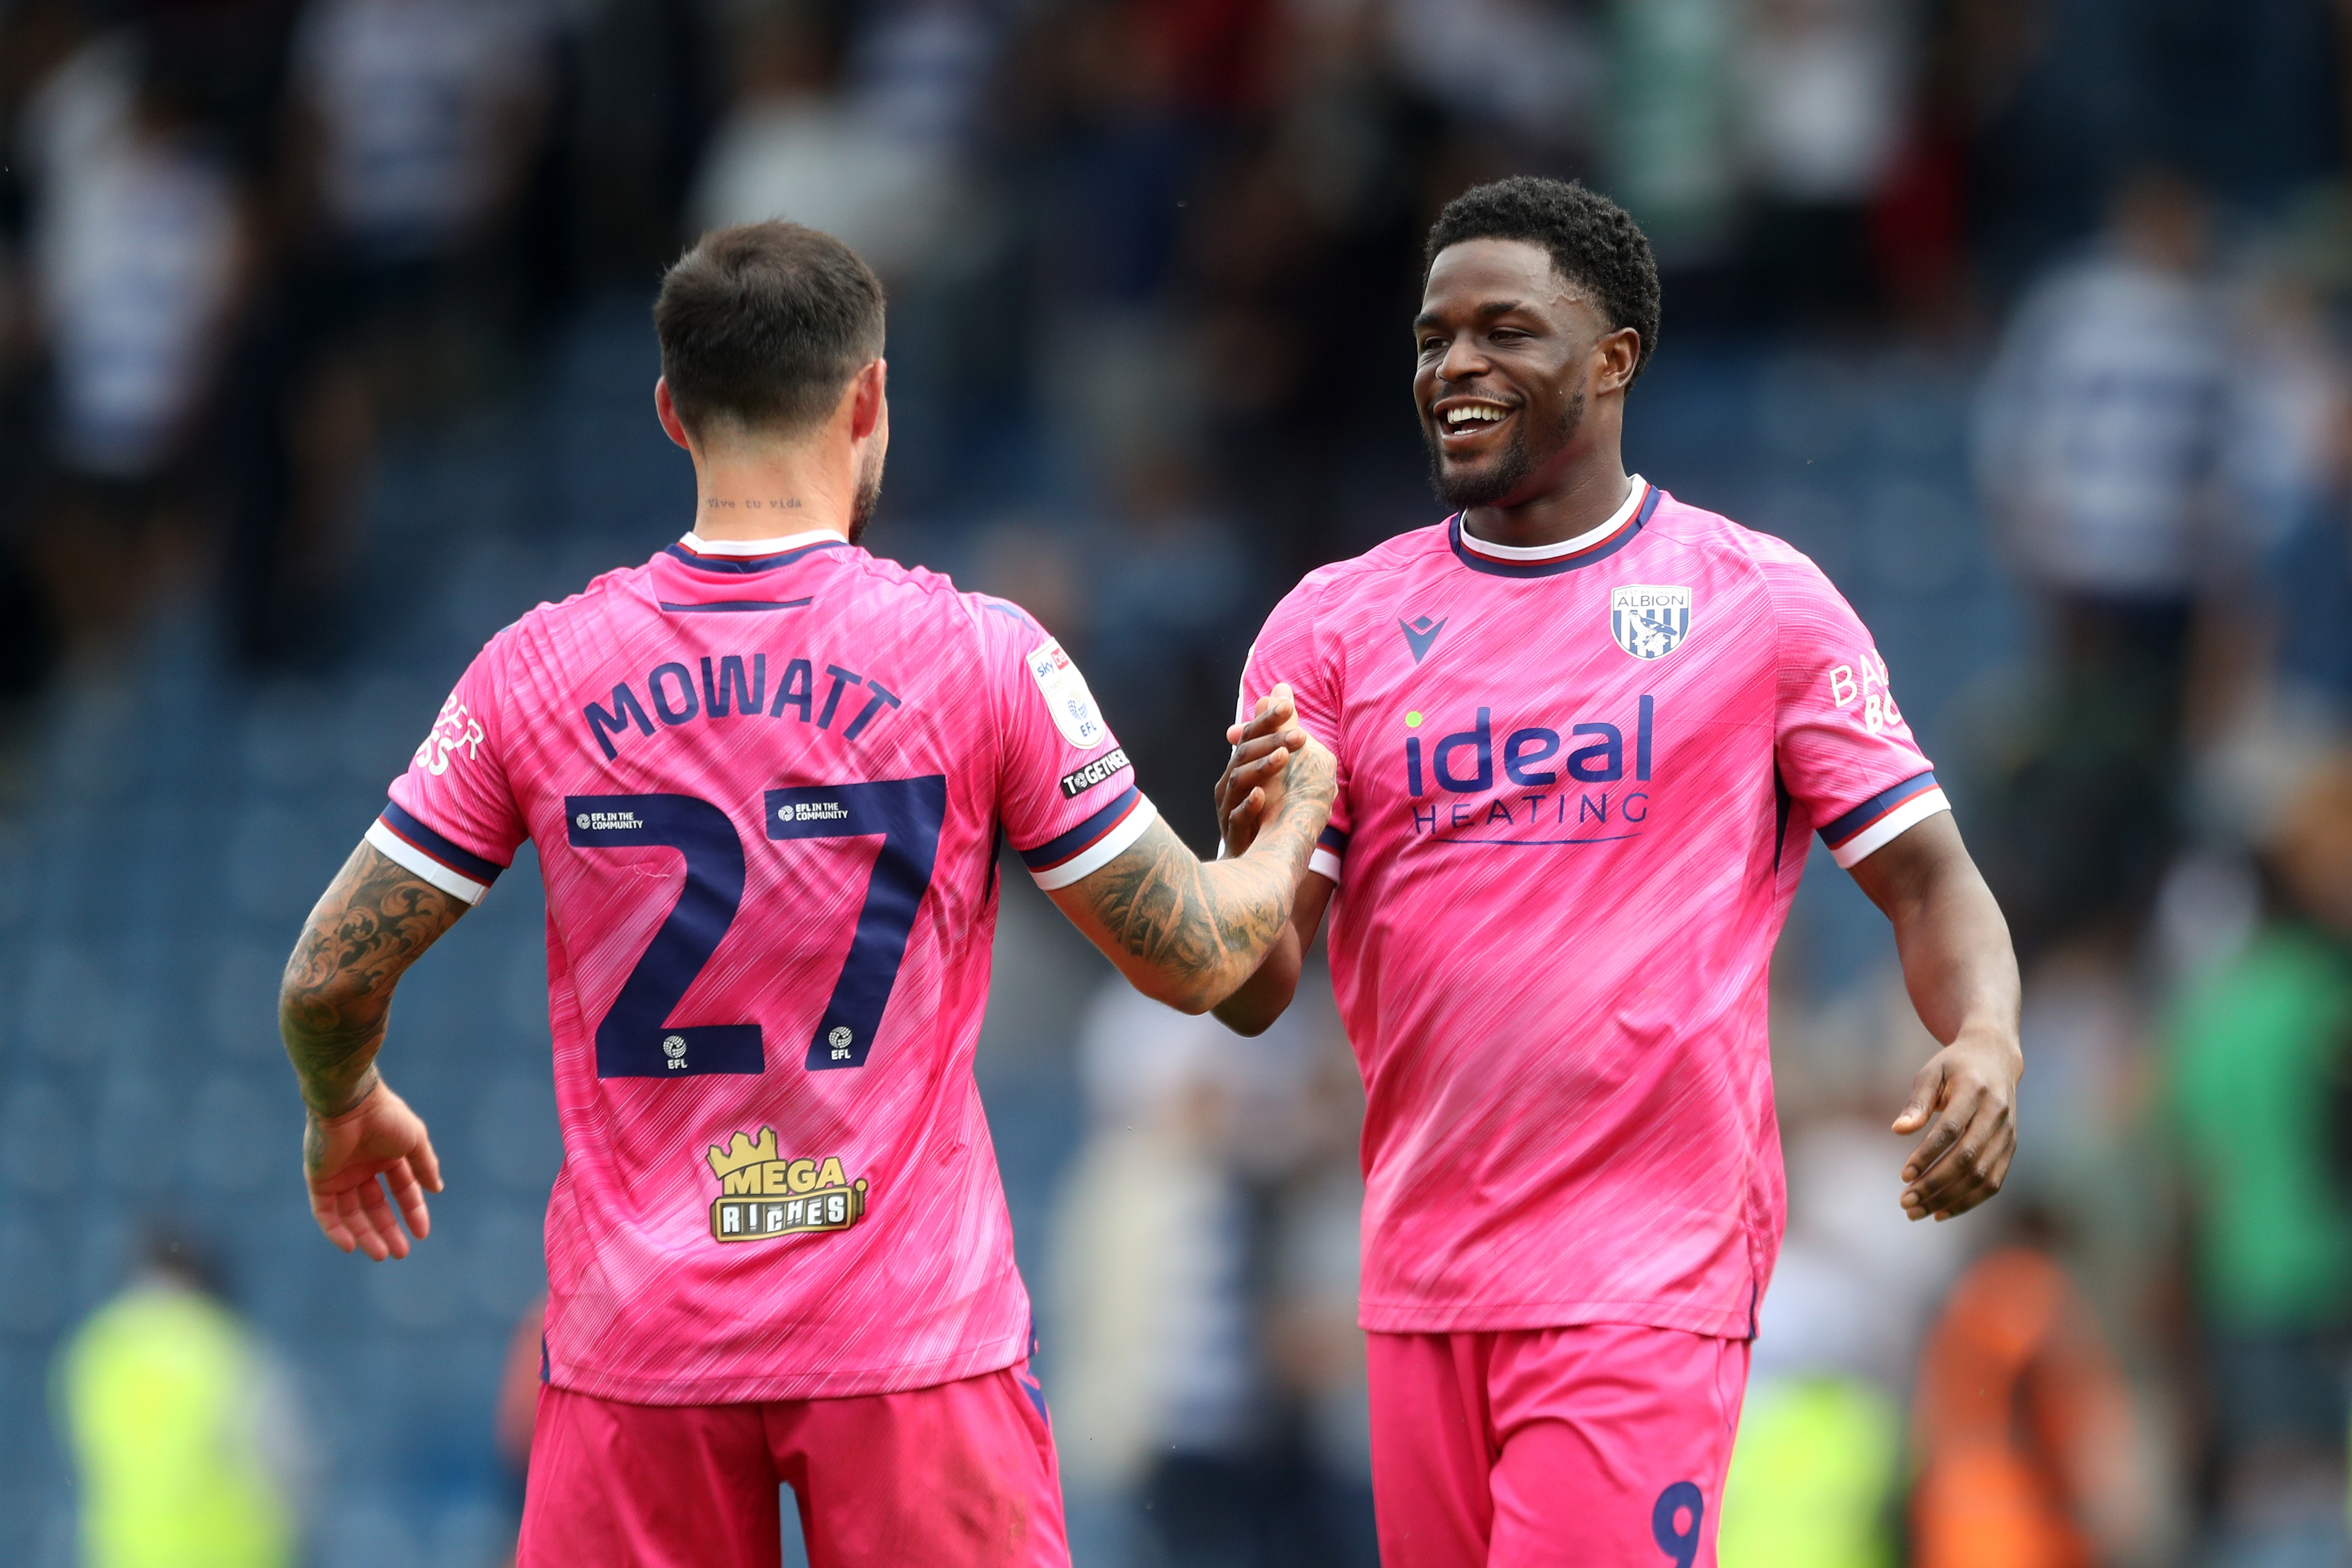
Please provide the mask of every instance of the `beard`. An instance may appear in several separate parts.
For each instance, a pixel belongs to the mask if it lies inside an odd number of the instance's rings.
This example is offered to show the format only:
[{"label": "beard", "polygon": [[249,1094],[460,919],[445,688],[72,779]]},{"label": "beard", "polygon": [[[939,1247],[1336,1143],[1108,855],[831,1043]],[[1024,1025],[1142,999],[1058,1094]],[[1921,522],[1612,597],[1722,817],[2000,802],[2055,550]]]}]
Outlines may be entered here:
[{"label": "beard", "polygon": [[1551,429],[1538,433],[1544,438],[1541,451],[1531,449],[1528,438],[1528,423],[1523,418],[1500,453],[1485,467],[1448,472],[1439,439],[1423,430],[1429,455],[1431,486],[1440,504],[1454,512],[1497,504],[1517,490],[1541,464],[1548,461],[1570,441],[1580,425],[1585,398],[1580,391],[1568,403]]},{"label": "beard", "polygon": [[854,546],[859,545],[878,506],[883,475],[882,455],[877,451],[866,464],[858,477],[848,523],[847,539]]}]

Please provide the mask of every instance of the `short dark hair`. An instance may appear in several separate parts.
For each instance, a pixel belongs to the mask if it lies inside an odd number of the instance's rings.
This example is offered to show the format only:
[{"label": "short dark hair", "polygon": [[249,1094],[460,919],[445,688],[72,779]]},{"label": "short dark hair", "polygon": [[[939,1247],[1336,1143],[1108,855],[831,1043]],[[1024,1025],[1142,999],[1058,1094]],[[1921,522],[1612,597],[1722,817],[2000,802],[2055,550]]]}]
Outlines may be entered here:
[{"label": "short dark hair", "polygon": [[1442,249],[1475,239],[1517,240],[1542,246],[1563,280],[1589,290],[1612,329],[1633,328],[1641,339],[1634,380],[1646,367],[1658,341],[1662,292],[1650,243],[1630,214],[1608,198],[1578,183],[1530,176],[1515,176],[1471,188],[1446,204],[1428,235],[1424,258],[1424,277]]},{"label": "short dark hair", "polygon": [[681,423],[698,433],[715,418],[748,427],[795,432],[815,425],[831,411],[850,376],[882,353],[885,335],[885,293],[875,273],[845,244],[819,231],[779,220],[709,231],[666,273],[653,310],[664,374]]}]

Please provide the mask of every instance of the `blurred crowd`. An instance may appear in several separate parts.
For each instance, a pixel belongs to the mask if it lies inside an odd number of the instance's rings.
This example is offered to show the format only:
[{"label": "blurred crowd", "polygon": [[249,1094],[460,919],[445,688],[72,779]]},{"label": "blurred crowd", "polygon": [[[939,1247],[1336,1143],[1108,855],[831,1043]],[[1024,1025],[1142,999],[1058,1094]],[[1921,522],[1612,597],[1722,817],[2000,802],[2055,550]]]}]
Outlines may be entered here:
[{"label": "blurred crowd", "polygon": [[[1883,956],[1835,976],[1800,960],[1821,904],[1801,905],[1776,987],[1775,1053],[1791,1202],[1723,1519],[1727,1566],[2344,1565],[2352,1396],[2352,16],[2328,0],[0,0],[0,706],[20,747],[58,688],[122,659],[163,607],[192,605],[250,678],[329,680],[381,634],[363,575],[369,493],[413,451],[536,396],[566,325],[609,300],[640,311],[664,263],[703,226],[782,214],[839,234],[891,289],[892,467],[875,543],[1024,602],[1076,652],[1170,819],[1202,847],[1235,671],[1262,614],[1302,571],[1430,518],[1403,354],[1426,224],[1465,185],[1509,171],[1579,174],[1630,206],[1664,268],[1664,371],[1632,400],[1628,434],[1708,394],[1674,361],[1758,345],[1835,367],[1908,355],[1972,379],[1971,479],[1912,490],[1982,527],[1955,548],[1989,556],[2015,611],[1948,703],[1908,702],[2012,924],[2028,975],[2021,1155],[2009,1194],[1957,1226],[1906,1226],[1885,1124],[1927,1050]],[[1106,986],[1051,1049],[1077,1101],[1048,1205],[1021,1218],[1079,1546],[1097,1560],[1167,1565],[1373,1563],[1355,1287],[1355,1076],[1328,1007],[1246,1042]],[[263,1364],[194,1272],[163,1258],[59,1354],[59,1421],[87,1477],[141,1469],[100,1357],[148,1333],[211,1367]],[[245,1437],[219,1464],[254,1499],[298,1492]],[[291,1501],[230,1521],[290,1551]],[[83,1490],[93,1554],[114,1491]],[[1730,504],[1664,468],[1649,476],[1699,504]]]}]

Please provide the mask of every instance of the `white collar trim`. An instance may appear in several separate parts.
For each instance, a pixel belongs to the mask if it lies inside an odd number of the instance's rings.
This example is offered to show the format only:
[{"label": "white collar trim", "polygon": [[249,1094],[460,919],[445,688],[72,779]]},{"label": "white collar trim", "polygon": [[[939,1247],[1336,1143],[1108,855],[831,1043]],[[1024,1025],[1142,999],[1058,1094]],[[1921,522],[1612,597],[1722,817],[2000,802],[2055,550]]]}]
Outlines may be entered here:
[{"label": "white collar trim", "polygon": [[779,538],[746,540],[737,539],[706,539],[690,529],[679,540],[687,549],[701,555],[721,557],[752,557],[772,555],[824,541],[846,542],[845,536],[833,529],[818,528]]},{"label": "white collar trim", "polygon": [[1479,555],[1513,562],[1531,562],[1555,559],[1579,553],[1600,544],[1625,526],[1638,514],[1651,486],[1639,474],[1629,476],[1629,491],[1624,501],[1610,518],[1595,528],[1564,541],[1532,547],[1510,547],[1477,538],[1464,523],[1458,533],[1465,548]]}]

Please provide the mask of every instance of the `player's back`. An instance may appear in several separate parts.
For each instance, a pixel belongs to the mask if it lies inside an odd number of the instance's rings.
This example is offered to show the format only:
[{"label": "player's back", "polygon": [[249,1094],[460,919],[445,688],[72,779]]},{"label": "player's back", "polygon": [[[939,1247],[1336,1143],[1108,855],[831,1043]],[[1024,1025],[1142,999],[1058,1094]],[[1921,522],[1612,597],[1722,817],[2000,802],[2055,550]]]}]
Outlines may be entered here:
[{"label": "player's back", "polygon": [[584,1393],[660,1404],[827,1396],[934,1384],[1008,1365],[1024,1351],[1029,1322],[988,1132],[969,1068],[987,993],[999,834],[1008,835],[1044,881],[1066,880],[1118,853],[1150,813],[1060,649],[1019,610],[871,556],[828,533],[731,548],[689,539],[503,631],[468,672],[379,829],[486,880],[524,835],[538,842],[548,893],[551,1017],[566,1158],[549,1211],[549,1377]]}]

